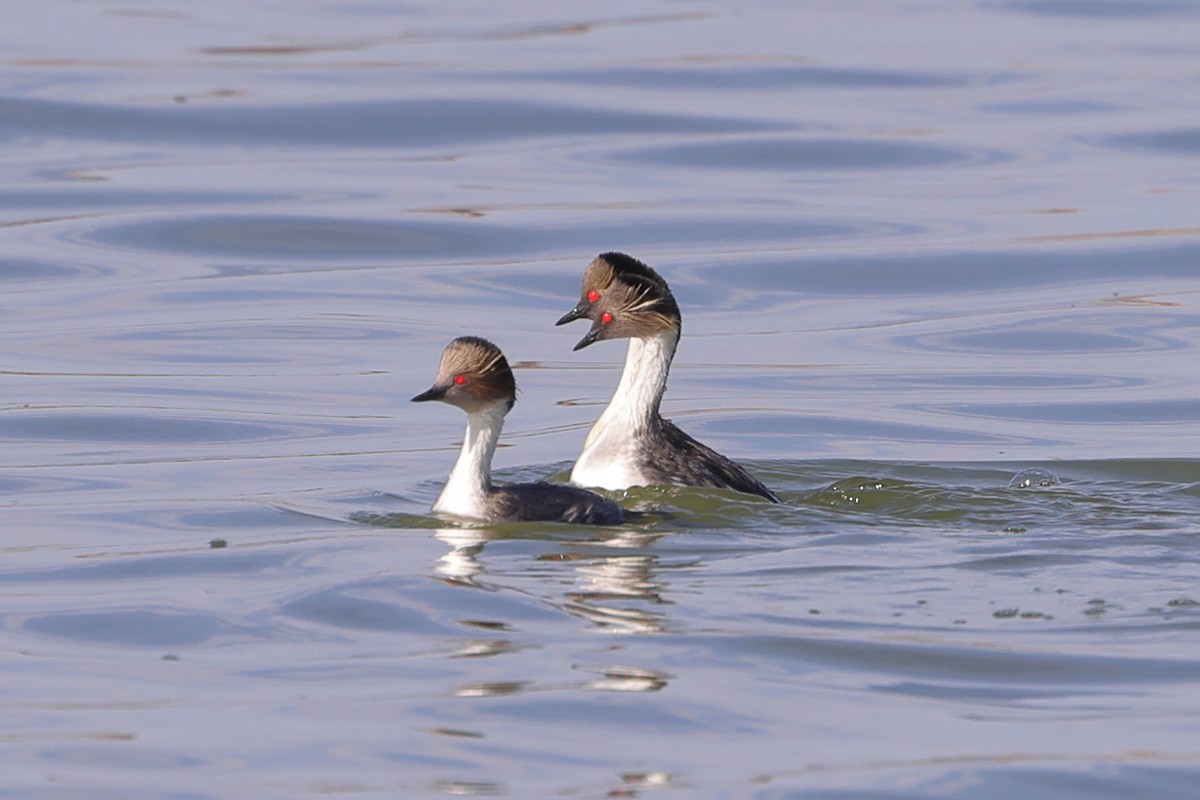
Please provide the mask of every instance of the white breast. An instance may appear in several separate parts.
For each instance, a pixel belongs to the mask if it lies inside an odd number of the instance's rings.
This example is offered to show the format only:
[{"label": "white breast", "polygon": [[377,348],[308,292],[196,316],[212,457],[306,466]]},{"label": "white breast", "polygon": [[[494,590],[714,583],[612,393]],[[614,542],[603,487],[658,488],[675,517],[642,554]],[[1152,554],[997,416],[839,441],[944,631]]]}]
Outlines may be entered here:
[{"label": "white breast", "polygon": [[667,331],[646,339],[630,338],[625,365],[621,378],[610,402],[587,436],[583,449],[571,473],[571,483],[580,486],[618,491],[633,486],[645,486],[654,483],[640,468],[639,449],[646,444],[640,440],[658,412],[658,406],[666,385],[668,372],[678,339],[675,331]]},{"label": "white breast", "polygon": [[486,503],[487,495],[464,481],[449,480],[433,505],[431,510],[436,514],[472,519],[484,520],[488,518]]},{"label": "white breast", "polygon": [[600,488],[613,491],[620,491],[632,486],[647,485],[651,483],[638,467],[633,448],[635,443],[627,437],[614,436],[591,441],[576,462],[572,470],[570,480],[572,484],[587,488]]}]

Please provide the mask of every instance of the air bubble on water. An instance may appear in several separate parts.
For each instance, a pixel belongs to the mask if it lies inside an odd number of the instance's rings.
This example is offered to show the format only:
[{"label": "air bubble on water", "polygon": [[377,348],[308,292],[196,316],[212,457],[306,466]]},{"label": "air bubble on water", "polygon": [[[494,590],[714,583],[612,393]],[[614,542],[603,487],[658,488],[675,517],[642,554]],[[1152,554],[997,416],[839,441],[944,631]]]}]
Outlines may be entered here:
[{"label": "air bubble on water", "polygon": [[1040,468],[1027,468],[1017,473],[1009,482],[1008,488],[1017,489],[1044,488],[1057,486],[1061,485],[1061,480],[1048,470]]}]

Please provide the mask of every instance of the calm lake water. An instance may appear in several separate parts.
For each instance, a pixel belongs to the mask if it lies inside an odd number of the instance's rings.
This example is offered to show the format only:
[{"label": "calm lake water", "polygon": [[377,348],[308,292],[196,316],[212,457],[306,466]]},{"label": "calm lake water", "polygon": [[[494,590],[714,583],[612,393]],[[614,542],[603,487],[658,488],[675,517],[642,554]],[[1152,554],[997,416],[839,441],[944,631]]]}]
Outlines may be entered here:
[{"label": "calm lake water", "polygon": [[[1184,0],[982,0],[972,3],[629,2],[47,2],[10,5],[0,37],[0,531],[0,796],[26,798],[560,797],[945,798],[1192,798],[1200,773],[1200,11]],[[692,434],[745,463],[786,501],[776,507],[734,494],[651,487],[622,499],[661,513],[629,529],[446,526],[426,513],[456,455],[464,420],[457,410],[407,403],[430,384],[442,346],[459,334],[487,335],[507,352],[523,389],[496,461],[503,479],[563,478],[618,379],[623,343],[571,352],[583,329],[552,324],[576,302],[582,269],[598,252],[619,249],[650,262],[672,283],[686,322],[664,410]]]}]

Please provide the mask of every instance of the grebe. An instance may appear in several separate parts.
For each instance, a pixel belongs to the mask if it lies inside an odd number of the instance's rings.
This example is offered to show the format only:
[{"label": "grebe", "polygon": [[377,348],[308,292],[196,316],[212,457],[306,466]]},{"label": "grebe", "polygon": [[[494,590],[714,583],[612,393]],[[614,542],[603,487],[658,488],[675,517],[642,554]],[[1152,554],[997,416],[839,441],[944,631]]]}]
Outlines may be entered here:
[{"label": "grebe", "polygon": [[430,389],[412,398],[413,403],[436,400],[459,407],[467,413],[468,423],[459,457],[431,511],[437,514],[491,522],[534,521],[556,521],[587,524],[615,525],[625,520],[625,511],[613,501],[580,488],[542,482],[494,486],[490,475],[491,463],[505,416],[515,403],[516,383],[505,357],[496,345],[480,337],[466,336],[451,341],[443,351],[436,378]]},{"label": "grebe", "polygon": [[650,267],[624,253],[608,252],[594,259],[585,271],[580,302],[557,322],[558,326],[583,317],[592,320],[592,327],[573,349],[578,350],[600,340],[630,338],[624,370],[611,401],[589,433],[569,479],[573,484],[611,490],[665,483],[698,487],[722,487],[757,495],[778,504],[779,498],[738,464],[693,439],[660,414],[660,405],[681,331],[681,313],[665,280]]}]

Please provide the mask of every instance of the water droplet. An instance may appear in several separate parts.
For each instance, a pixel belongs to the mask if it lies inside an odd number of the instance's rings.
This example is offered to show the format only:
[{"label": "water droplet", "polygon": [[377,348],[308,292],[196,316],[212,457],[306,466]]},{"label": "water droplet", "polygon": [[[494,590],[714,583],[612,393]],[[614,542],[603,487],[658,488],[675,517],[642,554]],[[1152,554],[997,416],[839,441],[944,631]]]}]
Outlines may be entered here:
[{"label": "water droplet", "polygon": [[1051,487],[1061,485],[1061,480],[1048,470],[1040,468],[1027,468],[1017,473],[1009,482],[1008,488],[1022,489]]}]

